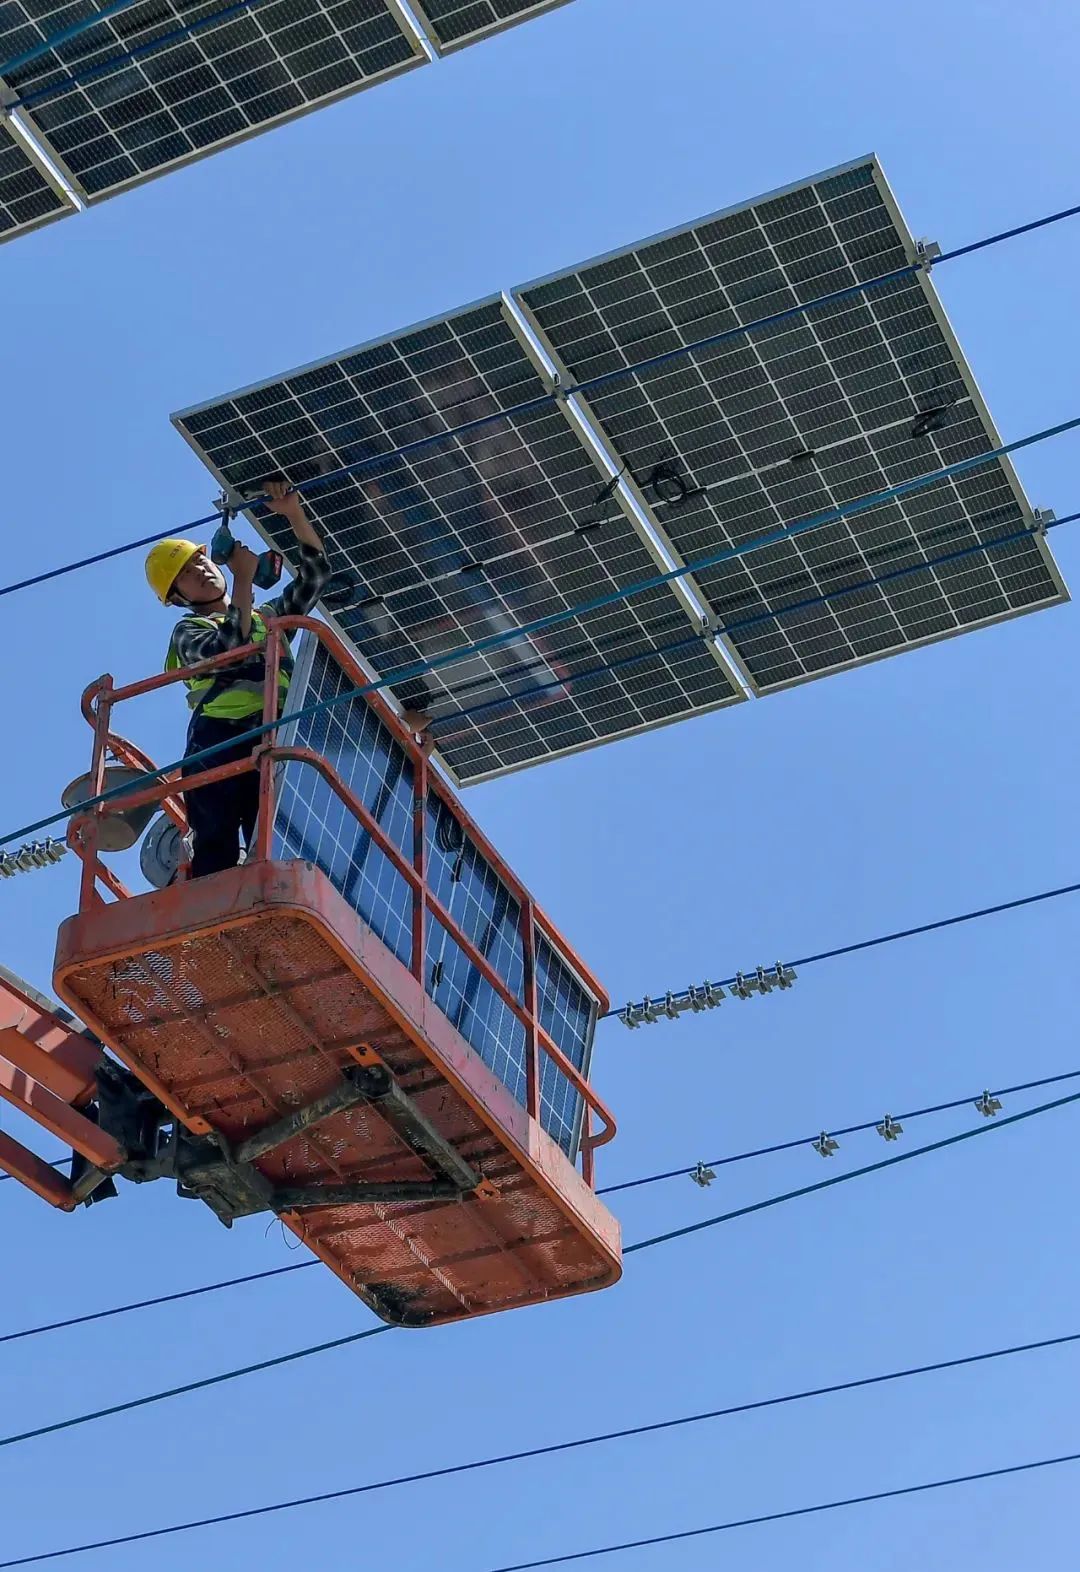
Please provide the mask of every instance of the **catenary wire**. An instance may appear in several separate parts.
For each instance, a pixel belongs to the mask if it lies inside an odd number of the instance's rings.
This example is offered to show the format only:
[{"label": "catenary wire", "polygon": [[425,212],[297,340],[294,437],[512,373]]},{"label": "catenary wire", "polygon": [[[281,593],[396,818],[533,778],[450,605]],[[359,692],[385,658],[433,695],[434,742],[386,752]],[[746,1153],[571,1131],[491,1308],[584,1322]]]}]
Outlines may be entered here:
[{"label": "catenary wire", "polygon": [[365,1483],[126,1534],[0,1562],[0,1571],[103,1549],[127,1545],[363,1495],[608,1444],[835,1395],[872,1388],[930,1374],[941,1373],[1029,1353],[1063,1347],[1080,1341],[1079,1332],[924,1364],[642,1424]]},{"label": "catenary wire", "polygon": [[[1003,456],[1080,427],[1080,415],[1013,442],[830,509],[703,557],[519,625],[487,636],[440,655],[421,660],[330,697],[311,703],[290,714],[290,722],[302,720],[365,696],[461,662],[520,639],[581,618],[619,602],[729,560],[733,560],[873,508],[994,462]],[[89,798],[74,807],[42,818],[0,837],[0,846],[23,839],[93,808],[128,795],[184,765],[190,773],[192,765],[202,763],[243,742],[253,742],[279,729],[276,719],[254,727],[225,742],[220,742],[140,775],[136,779]]]},{"label": "catenary wire", "polygon": [[[442,431],[386,453],[371,456],[300,483],[297,490],[315,489],[338,477],[408,455],[432,443],[471,432],[490,422],[511,419],[569,393],[588,393],[612,381],[653,370],[670,360],[700,352],[739,337],[771,328],[825,306],[832,305],[916,275],[926,264],[921,262],[900,268],[706,337],[664,353],[575,384],[476,421]],[[20,591],[148,545],[182,531],[196,530],[217,521],[220,515],[215,513],[90,556],[0,588],[0,596]],[[935,259],[933,266],[955,260],[1079,215],[1080,206],[1072,206],[993,234],[947,252]],[[63,42],[131,4],[134,0],[122,0],[56,36],[53,42]],[[53,43],[46,39],[15,60],[0,65],[0,77],[49,52]]]},{"label": "catenary wire", "polygon": [[[21,1432],[0,1437],[0,1449],[61,1432],[200,1390],[220,1385],[244,1376],[269,1370],[391,1331],[393,1327],[379,1326],[364,1331],[195,1381]],[[776,1206],[895,1165],[1016,1124],[1080,1099],[1079,1093],[999,1121],[825,1180],[814,1185],[806,1186],[694,1224],[640,1241],[627,1247],[623,1253],[627,1256],[717,1225]]]},{"label": "catenary wire", "polygon": [[[1080,892],[1080,881],[1061,886],[898,930],[800,957],[786,964],[795,969],[802,970],[809,966],[964,924],[990,916],[1019,909]],[[737,974],[710,985],[715,988],[732,986],[738,982]],[[619,1017],[626,1011],[624,1007],[610,1010],[600,1019]],[[685,998],[689,991],[684,989],[671,994],[673,1001]],[[666,999],[667,994],[660,994],[659,999]]]},{"label": "catenary wire", "polygon": [[[121,1315],[279,1277],[320,1265],[320,1261],[311,1259],[194,1287],[26,1328],[0,1335],[0,1345]],[[809,1146],[818,1132],[811,1135],[710,1160],[708,1166],[719,1167]],[[598,1188],[596,1194],[601,1197],[678,1178],[685,1178],[692,1169],[686,1166]],[[992,1096],[1003,1097],[1062,1083],[1080,1077],[1080,1071],[1072,1071],[1027,1082],[990,1090]],[[974,1104],[978,1094],[896,1114],[896,1119],[905,1122]],[[830,1135],[841,1136],[872,1130],[878,1121],[872,1120],[858,1124],[829,1129]]]},{"label": "catenary wire", "polygon": [[1005,1128],[1030,1118],[1080,1101],[1080,1093],[1075,1093],[983,1126],[961,1132],[934,1142],[825,1179],[688,1225],[653,1236],[625,1247],[624,1256],[677,1240],[702,1231],[868,1175],[987,1134],[992,1130]]},{"label": "catenary wire", "polygon": [[493,1568],[489,1572],[533,1572],[537,1569],[566,1564],[627,1551],[690,1540],[735,1529],[786,1521],[860,1505],[908,1497],[921,1493],[941,1490],[961,1485],[1011,1476],[1080,1461],[1080,1452],[921,1483],[914,1485],[848,1497],[804,1507],[784,1510],[636,1540],[622,1542],[570,1553]]}]

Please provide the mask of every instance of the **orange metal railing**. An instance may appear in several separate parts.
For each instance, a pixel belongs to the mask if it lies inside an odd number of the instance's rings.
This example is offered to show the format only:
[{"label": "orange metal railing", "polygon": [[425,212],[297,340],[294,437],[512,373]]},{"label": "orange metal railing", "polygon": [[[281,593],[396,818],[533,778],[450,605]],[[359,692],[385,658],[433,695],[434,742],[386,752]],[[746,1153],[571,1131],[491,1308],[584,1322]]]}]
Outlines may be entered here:
[{"label": "orange metal railing", "polygon": [[[583,1100],[583,1126],[580,1146],[583,1177],[591,1187],[595,1184],[595,1149],[611,1140],[616,1132],[614,1119],[593,1088],[540,1023],[536,979],[536,946],[539,933],[573,968],[606,1009],[606,991],[567,944],[450,789],[430,767],[426,748],[408,732],[378,692],[358,694],[406,752],[413,766],[413,856],[407,858],[327,760],[310,748],[279,745],[273,730],[257,743],[250,757],[207,767],[183,779],[188,791],[254,769],[259,771],[259,811],[255,841],[248,861],[271,859],[275,800],[275,764],[284,760],[315,768],[411,889],[412,972],[423,988],[427,916],[434,916],[524,1028],[526,1041],[526,1108],[531,1119],[540,1120],[540,1053],[552,1060]],[[524,986],[521,1000],[484,956],[427,884],[427,811],[429,793],[438,798],[519,904]],[[264,725],[289,724],[277,714],[281,635],[302,629],[319,640],[355,688],[365,688],[370,680],[334,631],[311,617],[291,616],[270,621],[266,646],[247,645],[186,669],[162,673],[116,689],[107,675],[85,689],[82,712],[95,731],[89,796],[103,793],[107,756],[150,773],[156,768],[141,750],[111,730],[116,705],[259,654],[265,656]],[[71,819],[67,841],[82,860],[80,911],[102,902],[101,885],[118,901],[132,894],[99,857],[100,829],[106,816],[159,802],[179,829],[187,829],[176,772]],[[593,1131],[593,1116],[600,1121],[600,1130]]]}]

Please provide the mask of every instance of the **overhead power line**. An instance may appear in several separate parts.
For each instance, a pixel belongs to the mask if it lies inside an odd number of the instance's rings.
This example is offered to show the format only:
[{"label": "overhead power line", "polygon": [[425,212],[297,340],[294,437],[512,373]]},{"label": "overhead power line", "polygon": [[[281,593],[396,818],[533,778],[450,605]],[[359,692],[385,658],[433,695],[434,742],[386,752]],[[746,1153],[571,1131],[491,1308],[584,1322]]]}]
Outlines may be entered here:
[{"label": "overhead power line", "polygon": [[[1080,892],[1080,881],[902,929],[804,956],[784,964],[794,970],[802,970],[809,966],[971,922],[975,920],[1037,904]],[[643,1004],[657,1006],[656,1020],[665,1019],[664,1010],[669,1003],[674,1007],[690,998],[695,989],[681,989],[653,998],[647,995]],[[634,1016],[642,1009],[642,1005],[632,1005],[610,1009],[601,1019],[616,1018],[625,1019],[628,1011]],[[732,987],[739,980],[737,974],[716,983],[706,984],[704,988],[716,990]],[[627,1022],[635,1026],[646,1024],[643,1018]]]},{"label": "overhead power line", "polygon": [[113,1548],[311,1506],[531,1460],[671,1431],[677,1429],[883,1385],[925,1375],[941,1373],[1015,1356],[1062,1347],[1080,1341],[1080,1332],[995,1349],[732,1405],[463,1462],[338,1489],[130,1533],[0,1562],[0,1571],[108,1548]]},{"label": "overhead power line", "polygon": [[[916,563],[867,576],[846,585],[729,620],[722,620],[702,631],[692,631],[644,650],[631,648],[624,656],[615,653],[630,642],[625,633],[592,640],[592,646],[601,651],[611,651],[609,658],[585,668],[498,697],[477,702],[433,718],[429,730],[440,737],[456,735],[464,723],[474,722],[479,715],[533,699],[553,690],[575,687],[661,657],[665,658],[715,636],[725,638],[765,623],[778,623],[819,606],[831,607],[834,602],[916,575],[932,574],[936,569],[976,555],[985,555],[1080,519],[1078,512],[1036,526],[939,554]],[[540,657],[500,671],[501,680],[506,683],[541,664]],[[450,695],[457,700],[472,687],[490,686],[490,679],[479,676],[455,687]],[[927,536],[904,541],[902,550],[926,549]],[[593,652],[584,644],[563,652],[563,659],[572,660],[579,654]],[[772,587],[764,584],[760,591],[767,599]],[[869,560],[876,554],[868,549],[863,554]],[[893,546],[885,549],[895,555],[900,548]]]},{"label": "overhead power line", "polygon": [[[623,1255],[631,1255],[670,1241],[804,1196],[912,1159],[1009,1126],[1080,1099],[1078,1093],[1073,1095],[874,1164],[731,1211],[696,1224],[649,1238],[626,1247]],[[0,1448],[79,1427],[93,1422],[267,1370],[360,1341],[394,1329],[380,1325],[360,1333],[298,1350],[294,1352],[70,1418],[0,1438]]]},{"label": "overhead power line", "polygon": [[630,1255],[732,1221],[903,1163],[924,1155],[974,1139],[1064,1106],[1080,1101],[1080,1092],[996,1121],[846,1172],[831,1176],[814,1184],[798,1188],[635,1243],[625,1247],[623,1255]]},{"label": "overhead power line", "polygon": [[[297,1262],[206,1284],[22,1329],[0,1335],[0,1345],[168,1304],[286,1275],[322,1265],[317,1259]],[[816,1131],[810,1135],[709,1160],[704,1166],[716,1168],[811,1146],[820,1133]],[[595,1192],[602,1197],[678,1178],[685,1178],[694,1171],[690,1165],[601,1187]],[[981,1095],[1003,1098],[1080,1078],[1080,1069],[1053,1076],[984,1091]],[[923,1117],[978,1104],[980,1093],[898,1113],[895,1118],[907,1124]],[[828,1135],[842,1137],[875,1129],[879,1120],[869,1120],[862,1123],[838,1127],[828,1126]]]},{"label": "overhead power line", "polygon": [[243,1376],[268,1371],[313,1355],[351,1345],[395,1329],[381,1324],[363,1331],[188,1383],[20,1433],[0,1437],[0,1448],[70,1429],[196,1391],[220,1385]]},{"label": "overhead power line", "polygon": [[[908,279],[926,268],[942,265],[1077,216],[1079,205],[1048,214],[1022,225],[1005,229],[927,260],[905,266],[691,342],[581,382],[566,384],[544,395],[455,427],[450,427],[381,454],[375,454],[299,483],[296,489],[306,493],[343,476],[358,473],[397,458],[409,457],[434,443],[470,434],[489,424],[515,418],[570,394],[584,393],[720,345],[804,317],[809,313]],[[59,567],[0,588],[0,596],[20,591],[140,548],[177,533],[199,529],[218,520],[218,512]],[[17,59],[0,66],[0,78],[49,51],[55,43],[65,42],[116,11],[124,9],[134,0],[121,0],[116,4],[31,49]],[[246,505],[253,506],[263,499],[255,498]]]},{"label": "overhead power line", "polygon": [[323,1264],[317,1260],[306,1260],[301,1262],[280,1266],[198,1287],[173,1292],[95,1312],[88,1313],[10,1333],[0,1335],[0,1345],[59,1330],[111,1318],[118,1315],[198,1297],[213,1292],[281,1276]]},{"label": "overhead power line", "polygon": [[[525,623],[478,639],[457,649],[409,665],[328,698],[306,705],[288,716],[292,723],[321,714],[336,706],[470,659],[511,642],[561,625],[718,564],[788,540],[955,477],[972,472],[1004,456],[1080,427],[1080,416],[1070,420],[859,499],[837,505],[815,515],[676,567]],[[242,741],[251,743],[278,730],[278,721],[271,721],[249,729],[227,742],[222,742],[140,775],[131,781],[0,837],[0,846],[19,841],[92,808],[142,789],[145,783],[185,766],[203,763]]]},{"label": "overhead power line", "polygon": [[[704,1161],[703,1166],[713,1169],[788,1151],[811,1148],[823,1129],[830,1136],[836,1138],[877,1130],[880,1118],[842,1127],[823,1126],[807,1136]],[[618,1183],[600,1189],[597,1195],[608,1195],[687,1176],[693,1170],[683,1167]],[[906,1125],[920,1118],[978,1104],[978,1096],[970,1096],[898,1113],[893,1117]],[[996,1099],[1080,1078],[1080,1069],[1013,1086],[988,1090],[991,1097]]]},{"label": "overhead power line", "polygon": [[641,1539],[610,1544],[585,1550],[493,1568],[489,1572],[533,1572],[538,1569],[644,1548],[694,1539],[735,1529],[774,1523],[937,1490],[1025,1473],[1080,1461],[1080,1453],[1059,1456],[881,1491],[848,1497],[805,1507],[784,1510]]}]

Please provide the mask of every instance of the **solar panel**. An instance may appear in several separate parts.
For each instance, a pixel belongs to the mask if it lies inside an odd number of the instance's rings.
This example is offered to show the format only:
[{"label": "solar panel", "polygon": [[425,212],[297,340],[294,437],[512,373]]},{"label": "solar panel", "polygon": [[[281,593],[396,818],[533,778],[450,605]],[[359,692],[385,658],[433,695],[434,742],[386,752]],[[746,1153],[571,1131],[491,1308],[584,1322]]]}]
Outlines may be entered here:
[{"label": "solar panel", "polygon": [[42,166],[34,160],[25,145],[18,140],[7,122],[0,116],[0,241],[8,239],[75,211],[74,205],[55,187]]},{"label": "solar panel", "polygon": [[567,3],[569,0],[413,0],[413,9],[435,48],[445,54]]},{"label": "solar panel", "polygon": [[[7,83],[23,101],[36,134],[88,200],[99,199],[427,61],[428,55],[391,0],[142,0],[8,76]],[[4,0],[0,8],[0,59],[10,57],[98,9],[84,0]],[[153,46],[134,60],[122,58],[125,52]]]},{"label": "solar panel", "polygon": [[[613,457],[635,477],[649,505],[652,523],[688,562],[999,446],[999,440],[926,271],[587,391],[587,407]],[[1034,518],[1011,464],[997,460],[983,469],[696,574],[694,580],[727,631],[725,641],[754,687],[765,692],[1068,598],[1045,541],[1037,535],[923,571],[917,564],[1033,528]],[[525,287],[516,296],[555,363],[572,382],[582,382],[909,265],[916,251],[876,160],[868,159]],[[855,588],[888,572],[896,576],[877,588]]]},{"label": "solar panel", "polygon": [[[440,656],[656,573],[656,557],[609,492],[608,476],[554,399],[497,298],[172,417],[218,480],[242,495],[255,493],[268,473],[282,471],[295,485],[345,465],[365,465],[305,492],[336,574],[323,606],[372,670],[382,676]],[[531,637],[512,638],[500,647],[392,687],[401,704],[433,715],[439,756],[458,781],[474,781],[742,698],[721,659],[670,587],[661,587]],[[293,537],[283,522],[269,515],[257,521],[266,538],[288,555]],[[417,441],[424,445],[402,456],[393,451]]]},{"label": "solar panel", "polygon": [[[320,867],[347,901],[405,966],[412,965],[411,890],[403,877],[312,767],[291,761],[281,768],[274,828],[274,857],[307,859]],[[450,915],[519,1000],[524,990],[519,904],[445,803],[431,792],[426,807],[429,886]],[[288,744],[311,748],[330,762],[404,856],[412,857],[414,772],[406,753],[367,703],[358,699],[290,723]],[[526,1045],[524,1027],[433,914],[426,931],[425,986],[432,1000],[524,1107],[526,1098]],[[537,943],[536,977],[541,1024],[587,1078],[599,1004],[567,962],[541,934]],[[571,1158],[576,1154],[582,1115],[580,1095],[547,1055],[541,1056],[540,1121]],[[301,643],[286,714],[347,691],[351,683],[323,645],[305,634]]]}]

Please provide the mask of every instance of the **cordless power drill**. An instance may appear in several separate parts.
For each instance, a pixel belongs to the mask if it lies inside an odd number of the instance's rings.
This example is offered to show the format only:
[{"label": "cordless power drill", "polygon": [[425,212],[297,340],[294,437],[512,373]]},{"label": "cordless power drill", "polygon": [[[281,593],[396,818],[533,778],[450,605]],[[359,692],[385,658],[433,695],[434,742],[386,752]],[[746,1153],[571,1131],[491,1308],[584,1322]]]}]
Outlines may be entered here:
[{"label": "cordless power drill", "polygon": [[[260,589],[270,588],[279,581],[283,568],[283,558],[279,552],[268,550],[259,555],[253,584]],[[235,547],[236,543],[228,521],[224,518],[212,537],[210,552],[211,560],[219,566],[227,563]]]}]

